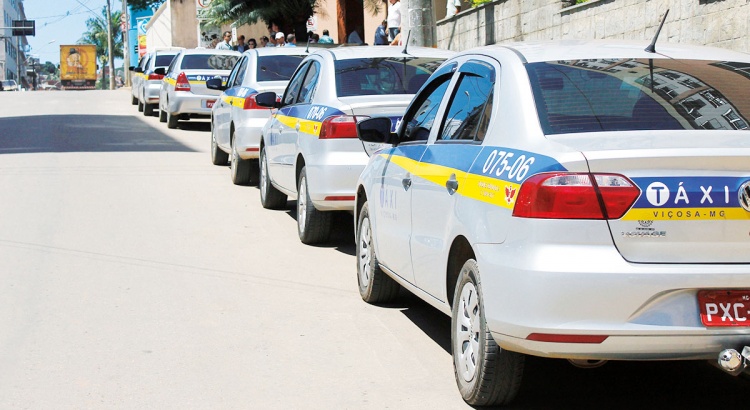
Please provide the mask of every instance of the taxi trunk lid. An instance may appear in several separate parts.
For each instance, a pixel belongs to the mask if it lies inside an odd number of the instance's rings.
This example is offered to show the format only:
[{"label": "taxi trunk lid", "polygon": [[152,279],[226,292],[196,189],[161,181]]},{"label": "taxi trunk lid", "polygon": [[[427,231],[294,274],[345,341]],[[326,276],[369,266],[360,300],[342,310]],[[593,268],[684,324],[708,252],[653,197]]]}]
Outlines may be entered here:
[{"label": "taxi trunk lid", "polygon": [[641,194],[631,208],[621,218],[608,221],[614,244],[624,258],[631,262],[654,263],[750,263],[750,212],[740,203],[750,195],[750,133],[735,131],[651,131],[617,133],[616,138],[610,133],[594,133],[549,137],[582,153],[586,157],[591,173],[616,173],[628,177],[639,187]]},{"label": "taxi trunk lid", "polygon": [[218,76],[222,78],[223,82],[226,82],[228,78],[229,72],[224,70],[219,71],[213,70],[183,70],[190,84],[190,90],[193,94],[219,96],[222,92],[219,90],[214,90],[207,88],[206,83],[207,80],[214,78]]}]

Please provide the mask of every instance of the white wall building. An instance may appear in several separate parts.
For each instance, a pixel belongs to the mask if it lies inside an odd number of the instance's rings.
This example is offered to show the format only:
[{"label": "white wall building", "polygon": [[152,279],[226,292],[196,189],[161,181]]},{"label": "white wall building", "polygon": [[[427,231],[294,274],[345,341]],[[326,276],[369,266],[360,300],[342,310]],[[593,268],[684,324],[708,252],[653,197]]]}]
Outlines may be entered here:
[{"label": "white wall building", "polygon": [[24,20],[25,16],[23,5],[23,0],[0,0],[0,9],[2,9],[3,19],[0,23],[0,27],[8,27],[0,30],[0,40],[3,42],[0,45],[0,79],[15,79],[17,83],[22,84],[25,76],[25,68],[24,64],[26,57],[23,51],[27,44],[26,36],[18,37],[13,37],[11,30],[13,20]]}]

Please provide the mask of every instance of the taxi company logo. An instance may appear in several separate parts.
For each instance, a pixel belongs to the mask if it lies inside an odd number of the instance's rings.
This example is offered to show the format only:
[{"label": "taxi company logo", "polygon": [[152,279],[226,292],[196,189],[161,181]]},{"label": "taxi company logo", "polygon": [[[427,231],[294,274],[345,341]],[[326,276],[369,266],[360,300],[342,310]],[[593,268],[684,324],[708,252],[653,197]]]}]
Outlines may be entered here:
[{"label": "taxi company logo", "polygon": [[662,206],[669,200],[670,194],[669,188],[663,183],[659,182],[654,182],[649,185],[646,190],[646,197],[650,204],[657,206]]},{"label": "taxi company logo", "polygon": [[515,187],[510,186],[506,186],[505,189],[505,198],[508,204],[512,204],[516,191]]},{"label": "taxi company logo", "polygon": [[749,212],[750,212],[750,181],[745,181],[741,186],[738,193],[739,197],[739,201],[742,208]]},{"label": "taxi company logo", "polygon": [[642,228],[648,228],[653,224],[653,220],[639,220],[638,222]]}]

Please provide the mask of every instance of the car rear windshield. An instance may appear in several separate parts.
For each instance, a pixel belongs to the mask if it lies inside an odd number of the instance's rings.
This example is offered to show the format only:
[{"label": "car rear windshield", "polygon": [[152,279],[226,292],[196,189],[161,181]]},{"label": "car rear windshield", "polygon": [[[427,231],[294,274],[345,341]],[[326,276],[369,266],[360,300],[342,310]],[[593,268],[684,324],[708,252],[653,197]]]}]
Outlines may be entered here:
[{"label": "car rear windshield", "polygon": [[269,81],[288,81],[296,69],[304,58],[304,56],[284,55],[274,55],[270,56],[266,56],[258,57],[257,71],[256,76],[258,82]]},{"label": "car rear windshield", "polygon": [[430,58],[398,57],[396,58],[368,58],[341,60],[335,61],[336,92],[339,97],[382,94],[388,95],[397,94],[415,94],[429,77],[432,72],[445,60],[441,58]]},{"label": "car rear windshield", "polygon": [[181,69],[194,69],[217,70],[231,70],[236,62],[239,58],[239,56],[222,54],[189,54],[184,56],[183,57],[180,66]]},{"label": "car rear windshield", "polygon": [[750,112],[750,64],[724,61],[645,59],[595,59],[558,61],[526,64],[541,125],[546,134],[558,134],[605,131],[706,129],[737,130],[748,130],[748,116]]},{"label": "car rear windshield", "polygon": [[157,54],[155,64],[156,67],[165,67],[169,66],[171,62],[174,58],[176,54]]}]

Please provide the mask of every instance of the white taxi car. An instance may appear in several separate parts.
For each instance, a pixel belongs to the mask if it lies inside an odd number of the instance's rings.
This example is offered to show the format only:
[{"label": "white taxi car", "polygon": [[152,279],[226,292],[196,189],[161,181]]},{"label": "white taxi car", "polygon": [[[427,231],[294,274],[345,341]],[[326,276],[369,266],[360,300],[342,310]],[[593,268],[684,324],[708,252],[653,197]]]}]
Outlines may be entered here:
[{"label": "white taxi car", "polygon": [[138,111],[147,116],[153,115],[155,107],[158,107],[159,96],[164,75],[155,73],[155,70],[160,67],[167,68],[180,49],[171,49],[169,50],[158,50],[147,53],[142,57],[138,65],[130,68],[133,73],[131,92],[133,105],[138,105]]},{"label": "white taxi car", "polygon": [[456,381],[464,400],[476,406],[511,402],[519,388],[525,355],[568,359],[580,366],[596,366],[607,360],[717,359],[733,374],[744,369],[750,348],[742,356],[737,352],[750,341],[750,55],[726,50],[658,43],[655,52],[644,51],[644,43],[561,41],[483,47],[463,52],[439,67],[411,103],[396,134],[391,132],[389,119],[374,118],[358,123],[359,137],[366,142],[393,144],[373,154],[358,182],[355,213],[359,288],[363,300],[375,304],[393,299],[401,285],[452,318],[451,339]]},{"label": "white taxi car", "polygon": [[156,68],[154,73],[164,75],[159,96],[159,118],[161,122],[167,122],[168,128],[176,128],[180,119],[201,118],[210,118],[211,110],[221,91],[208,89],[205,84],[207,80],[218,76],[226,81],[230,71],[240,56],[240,52],[229,50],[205,49],[183,49],[173,59],[168,68]]},{"label": "white taxi car", "polygon": [[394,129],[412,97],[434,70],[454,52],[429,48],[409,47],[406,51],[399,47],[343,47],[317,50],[306,58],[292,77],[280,102],[276,103],[276,94],[272,92],[257,94],[256,99],[261,105],[279,108],[263,127],[260,151],[260,196],[264,208],[277,208],[286,204],[288,196],[297,199],[297,220],[299,238],[303,243],[310,244],[327,240],[331,231],[332,219],[331,211],[352,211],[354,207],[354,190],[357,179],[368,159],[362,144],[357,138],[355,126],[356,120],[374,115],[388,116]]},{"label": "white taxi car", "polygon": [[308,53],[304,47],[265,47],[249,50],[244,53],[231,72],[225,85],[220,79],[211,79],[206,82],[208,88],[223,91],[212,109],[211,122],[211,160],[214,165],[225,165],[231,154],[231,177],[234,184],[245,185],[252,179],[257,179],[257,160],[259,156],[261,130],[271,114],[270,108],[259,106],[254,99],[258,93],[272,91],[278,95],[282,94],[290,78],[303,59]]}]

